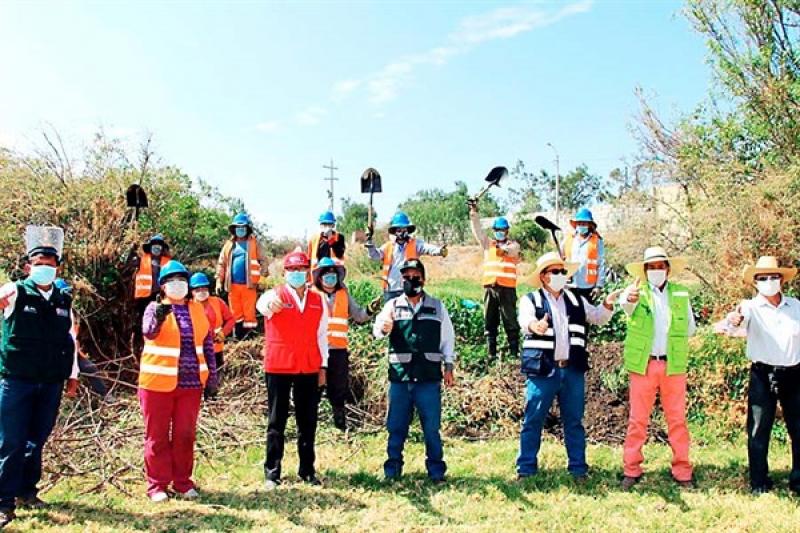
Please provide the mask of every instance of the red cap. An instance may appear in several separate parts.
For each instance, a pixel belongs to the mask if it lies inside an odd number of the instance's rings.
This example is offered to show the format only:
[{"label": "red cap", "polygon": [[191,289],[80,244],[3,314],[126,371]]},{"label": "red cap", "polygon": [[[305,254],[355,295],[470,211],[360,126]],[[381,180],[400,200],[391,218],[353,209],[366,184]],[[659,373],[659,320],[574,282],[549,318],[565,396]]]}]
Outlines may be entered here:
[{"label": "red cap", "polygon": [[310,268],[310,260],[306,253],[298,248],[288,254],[284,257],[283,264],[284,268],[293,267],[299,267]]}]

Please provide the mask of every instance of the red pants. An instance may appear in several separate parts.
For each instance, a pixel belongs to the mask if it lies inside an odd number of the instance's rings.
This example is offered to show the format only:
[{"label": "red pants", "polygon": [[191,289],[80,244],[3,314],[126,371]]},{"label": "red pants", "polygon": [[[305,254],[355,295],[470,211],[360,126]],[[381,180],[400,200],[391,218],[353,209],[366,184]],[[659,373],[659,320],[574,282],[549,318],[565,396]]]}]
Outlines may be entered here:
[{"label": "red pants", "polygon": [[170,392],[156,392],[139,388],[139,398],[145,424],[145,468],[148,485],[148,495],[161,491],[166,491],[171,484],[176,492],[183,493],[195,487],[192,479],[194,448],[197,420],[201,403],[202,389],[176,389]]},{"label": "red pants", "polygon": [[229,306],[234,317],[236,324],[241,323],[244,328],[251,329],[255,329],[258,325],[256,314],[257,291],[256,287],[248,289],[246,285],[238,284],[231,284],[228,299]]},{"label": "red pants", "polygon": [[692,479],[692,467],[689,460],[690,437],[686,423],[686,374],[666,375],[666,361],[650,360],[645,375],[629,373],[630,416],[623,450],[624,476],[639,477],[643,473],[641,465],[644,459],[642,448],[647,438],[647,429],[657,393],[659,393],[668,428],[668,439],[673,452],[672,475],[677,481],[687,481]]}]

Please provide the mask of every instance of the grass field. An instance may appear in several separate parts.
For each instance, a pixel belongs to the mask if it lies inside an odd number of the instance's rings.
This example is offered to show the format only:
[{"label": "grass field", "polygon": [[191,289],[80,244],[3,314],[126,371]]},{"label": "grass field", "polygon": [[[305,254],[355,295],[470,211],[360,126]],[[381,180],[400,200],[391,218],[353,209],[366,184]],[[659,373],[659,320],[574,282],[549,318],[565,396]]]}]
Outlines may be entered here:
[{"label": "grass field", "polygon": [[750,495],[745,484],[746,454],[743,445],[726,445],[693,449],[698,489],[679,491],[669,478],[669,449],[663,445],[648,445],[648,474],[633,493],[619,491],[620,449],[616,447],[590,446],[591,479],[586,485],[576,486],[564,470],[565,454],[560,443],[547,439],[540,458],[541,474],[524,482],[515,481],[513,464],[518,443],[512,439],[488,442],[446,441],[446,458],[449,464],[448,484],[430,485],[424,474],[422,445],[414,441],[406,452],[406,476],[399,482],[387,483],[381,477],[385,440],[382,434],[345,439],[341,434],[326,432],[320,436],[317,459],[324,487],[310,487],[296,482],[293,442],[287,444],[286,483],[272,493],[262,491],[262,448],[254,447],[212,459],[200,458],[196,479],[204,497],[198,502],[177,501],[152,505],[144,496],[144,482],[127,487],[135,496],[131,498],[112,489],[100,494],[81,495],[82,485],[62,483],[43,496],[53,505],[47,510],[21,511],[13,530],[28,531],[447,531],[697,531],[797,531],[800,526],[799,501],[786,490],[789,455],[786,446],[772,447],[773,474],[780,490],[757,498]]}]

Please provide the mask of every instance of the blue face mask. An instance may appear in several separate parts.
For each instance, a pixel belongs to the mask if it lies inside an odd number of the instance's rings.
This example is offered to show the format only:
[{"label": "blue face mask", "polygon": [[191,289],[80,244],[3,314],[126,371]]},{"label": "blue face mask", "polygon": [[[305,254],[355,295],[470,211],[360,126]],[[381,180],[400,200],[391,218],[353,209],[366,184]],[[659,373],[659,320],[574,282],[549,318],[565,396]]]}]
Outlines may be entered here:
[{"label": "blue face mask", "polygon": [[496,240],[500,241],[504,241],[506,238],[506,232],[504,231],[495,231],[494,234]]},{"label": "blue face mask", "polygon": [[322,275],[321,280],[323,285],[330,287],[334,287],[337,283],[338,279],[338,275],[334,272],[330,272]]},{"label": "blue face mask", "polygon": [[248,228],[246,227],[236,227],[235,230],[235,234],[237,238],[244,238],[246,237],[248,232]]},{"label": "blue face mask", "polygon": [[52,284],[56,277],[56,267],[45,265],[37,265],[32,267],[31,265],[29,277],[37,286],[46,286]]},{"label": "blue face mask", "polygon": [[577,226],[577,230],[580,235],[585,236],[589,234],[589,227],[587,226]]},{"label": "blue face mask", "polygon": [[306,283],[307,277],[307,273],[304,271],[286,271],[285,276],[286,281],[292,288],[298,288],[302,286]]}]

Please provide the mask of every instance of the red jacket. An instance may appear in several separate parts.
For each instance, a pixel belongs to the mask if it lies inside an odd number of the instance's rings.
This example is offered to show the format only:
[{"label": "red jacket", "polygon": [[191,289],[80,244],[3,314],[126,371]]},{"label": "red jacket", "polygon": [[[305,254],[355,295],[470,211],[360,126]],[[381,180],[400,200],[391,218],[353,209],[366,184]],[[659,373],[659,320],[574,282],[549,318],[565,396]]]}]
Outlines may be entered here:
[{"label": "red jacket", "polygon": [[300,312],[286,285],[282,285],[274,289],[286,307],[278,313],[272,315],[265,323],[264,369],[266,373],[289,374],[312,374],[320,371],[322,360],[317,335],[324,308],[320,294],[310,290],[306,291],[306,301],[304,311]]}]

